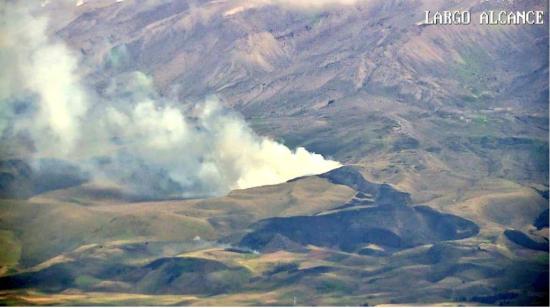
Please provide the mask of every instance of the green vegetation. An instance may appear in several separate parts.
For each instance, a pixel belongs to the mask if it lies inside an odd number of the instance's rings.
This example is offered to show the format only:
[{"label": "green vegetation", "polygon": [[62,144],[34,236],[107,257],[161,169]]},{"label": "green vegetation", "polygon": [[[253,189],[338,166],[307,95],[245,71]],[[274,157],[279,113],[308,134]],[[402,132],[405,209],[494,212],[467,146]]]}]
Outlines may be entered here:
[{"label": "green vegetation", "polygon": [[13,231],[4,230],[0,230],[0,266],[4,266],[11,267],[17,265],[21,255],[21,246],[19,242],[15,237]]}]

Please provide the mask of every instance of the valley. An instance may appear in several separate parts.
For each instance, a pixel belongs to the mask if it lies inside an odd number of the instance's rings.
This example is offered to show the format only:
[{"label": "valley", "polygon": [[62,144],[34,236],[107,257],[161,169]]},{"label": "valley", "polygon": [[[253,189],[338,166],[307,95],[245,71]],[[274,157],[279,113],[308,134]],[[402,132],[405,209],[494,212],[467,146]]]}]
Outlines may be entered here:
[{"label": "valley", "polygon": [[[77,6],[71,0],[47,3],[39,11],[49,17],[48,35],[66,44],[79,63],[78,75],[97,104],[90,107],[92,128],[108,126],[102,120],[113,118],[119,123],[103,156],[93,157],[86,150],[101,146],[99,134],[91,143],[75,147],[83,161],[62,160],[39,153],[28,134],[0,135],[0,305],[18,305],[346,306],[406,305],[547,306],[549,282],[548,221],[548,3],[541,1],[422,0],[418,1],[328,1],[325,6],[283,1],[239,1],[97,0]],[[276,184],[245,188],[219,189],[220,183],[236,175],[241,156],[264,145],[268,140],[293,150],[300,146],[333,162],[333,170],[307,174]],[[544,10],[545,25],[421,25],[425,10],[456,10],[469,10],[474,21],[486,10]],[[193,109],[213,94],[219,100],[221,116],[210,118]],[[112,112],[101,113],[109,103],[131,115],[143,101],[152,106],[129,120]],[[246,172],[262,169],[260,154],[245,156],[254,162],[242,165]],[[156,121],[138,121],[139,116],[158,113],[170,125],[159,127]],[[303,167],[301,162],[277,161],[278,155],[271,155],[279,169]],[[99,173],[88,166],[123,162]],[[133,160],[149,142],[158,147]],[[166,138],[148,140],[148,133],[166,133]],[[23,112],[29,108],[24,99],[14,100]],[[179,136],[193,136],[171,150]],[[184,114],[184,121],[174,120],[172,110]],[[180,163],[194,162],[200,167],[182,168]],[[243,140],[262,141],[245,148]],[[172,133],[179,122],[183,128],[181,134]],[[142,158],[157,159],[150,166]],[[107,170],[120,177],[108,178]],[[165,102],[177,102],[162,110]],[[144,131],[124,130],[136,126]],[[229,141],[217,137],[228,133]],[[61,146],[49,153],[60,154]]]}]

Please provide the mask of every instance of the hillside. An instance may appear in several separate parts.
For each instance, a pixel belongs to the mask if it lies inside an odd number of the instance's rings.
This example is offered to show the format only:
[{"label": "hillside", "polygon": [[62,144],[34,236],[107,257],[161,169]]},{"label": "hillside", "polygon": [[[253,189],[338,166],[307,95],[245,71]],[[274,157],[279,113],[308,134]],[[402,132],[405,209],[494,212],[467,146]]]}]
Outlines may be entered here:
[{"label": "hillside", "polygon": [[[77,143],[70,156],[56,138],[35,138],[33,130],[14,133],[34,107],[32,94],[10,97],[5,85],[17,88],[18,77],[0,85],[0,103],[16,107],[0,109],[0,119],[17,125],[0,124],[0,305],[354,305],[548,305],[548,188],[548,92],[548,3],[543,1],[424,0],[308,1],[265,0],[241,1],[100,0],[96,1],[52,1],[30,11],[49,18],[46,30],[52,48],[66,45],[87,100],[87,114],[66,118],[78,120],[85,143]],[[470,9],[473,21],[482,10],[544,10],[545,25],[482,26],[474,22],[468,26],[422,25],[424,10]],[[0,55],[8,73],[17,58],[10,49]],[[299,172],[299,168],[323,164],[322,172]],[[78,97],[71,79],[63,96]],[[67,63],[48,63],[54,72]],[[280,180],[263,182],[262,175]],[[0,47],[10,46],[7,38]],[[266,161],[276,168],[265,168]]]}]

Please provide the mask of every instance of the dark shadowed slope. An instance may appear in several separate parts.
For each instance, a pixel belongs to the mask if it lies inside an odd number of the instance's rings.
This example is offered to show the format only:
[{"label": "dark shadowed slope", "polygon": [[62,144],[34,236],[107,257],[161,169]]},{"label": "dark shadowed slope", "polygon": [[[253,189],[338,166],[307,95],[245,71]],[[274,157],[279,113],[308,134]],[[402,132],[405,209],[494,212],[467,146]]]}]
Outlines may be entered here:
[{"label": "dark shadowed slope", "polygon": [[357,252],[371,244],[378,245],[383,250],[393,251],[441,241],[463,239],[476,235],[479,231],[479,227],[473,222],[454,215],[444,214],[426,206],[410,206],[410,195],[396,190],[389,185],[368,183],[357,170],[350,166],[345,166],[329,172],[320,176],[329,179],[332,183],[344,185],[357,189],[359,194],[363,197],[371,197],[372,201],[354,198],[351,203],[336,210],[311,216],[298,216],[266,219],[252,226],[253,231],[243,238],[240,245],[260,250],[266,249],[273,249],[273,242],[276,238],[282,244],[288,240],[305,245],[311,245],[335,248],[350,252]]}]

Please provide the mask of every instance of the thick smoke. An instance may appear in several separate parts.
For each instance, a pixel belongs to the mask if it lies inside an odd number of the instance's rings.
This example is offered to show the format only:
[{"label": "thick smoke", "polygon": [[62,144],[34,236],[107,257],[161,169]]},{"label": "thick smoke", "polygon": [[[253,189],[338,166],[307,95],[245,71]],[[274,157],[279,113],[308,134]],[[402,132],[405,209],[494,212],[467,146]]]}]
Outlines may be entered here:
[{"label": "thick smoke", "polygon": [[[35,107],[32,117],[20,116],[15,115],[13,124],[15,132],[27,132],[41,152],[45,154],[61,151],[67,153],[71,151],[78,137],[81,118],[86,113],[87,107],[86,96],[80,84],[79,77],[75,72],[77,68],[77,61],[63,43],[50,42],[46,35],[47,20],[43,18],[32,18],[27,8],[20,5],[16,6],[9,3],[4,3],[1,8],[2,19],[0,49],[0,63],[3,69],[2,76],[0,80],[0,100],[3,105],[10,102],[18,104],[17,108],[19,112]],[[39,106],[31,106],[24,103],[31,100],[36,100]],[[1,114],[6,115],[6,106],[3,106]]]},{"label": "thick smoke", "polygon": [[0,127],[2,140],[31,140],[34,159],[52,158],[72,163],[91,174],[94,180],[113,183],[130,193],[151,198],[208,196],[224,194],[233,189],[280,183],[299,176],[322,173],[340,166],[338,162],[328,160],[301,147],[293,151],[283,145],[267,138],[257,136],[236,113],[223,108],[215,96],[207,98],[202,102],[186,108],[157,94],[150,78],[141,72],[128,73],[113,77],[111,84],[100,91],[93,91],[82,82],[78,73],[78,60],[62,42],[55,42],[47,37],[47,19],[35,17],[25,6],[3,3],[1,7],[2,12],[0,61],[4,70],[0,82]]}]

